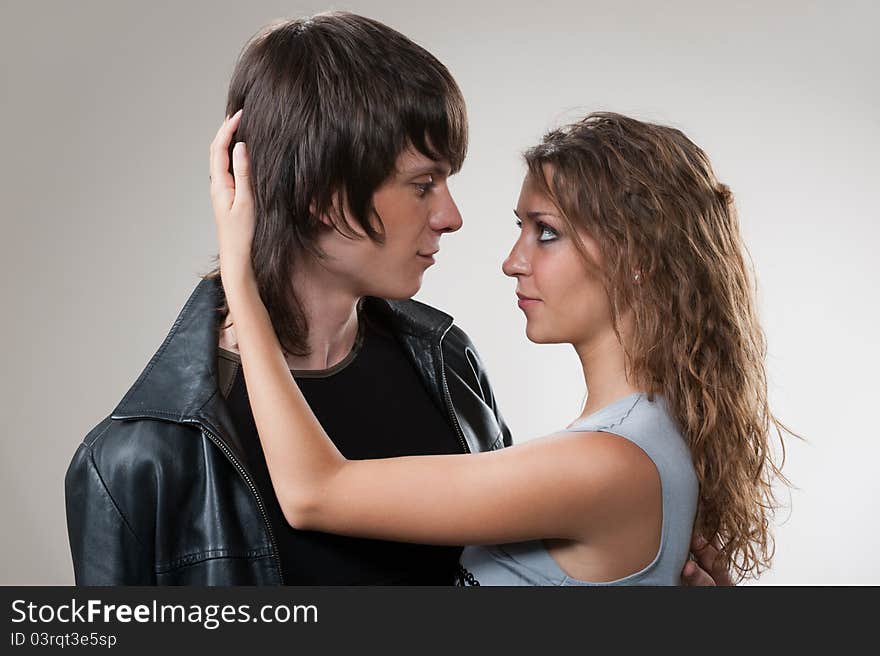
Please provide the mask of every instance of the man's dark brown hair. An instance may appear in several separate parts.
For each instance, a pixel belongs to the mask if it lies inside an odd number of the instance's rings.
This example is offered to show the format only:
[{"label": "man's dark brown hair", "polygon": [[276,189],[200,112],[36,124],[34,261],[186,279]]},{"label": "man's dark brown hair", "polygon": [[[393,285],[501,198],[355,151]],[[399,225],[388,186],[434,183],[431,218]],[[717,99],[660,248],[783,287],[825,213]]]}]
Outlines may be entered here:
[{"label": "man's dark brown hair", "polygon": [[[247,142],[256,212],[256,227],[252,255],[257,284],[283,349],[293,355],[306,355],[307,324],[291,284],[296,258],[307,253],[321,257],[315,241],[321,231],[334,229],[351,238],[358,238],[339,211],[343,207],[369,238],[382,242],[382,224],[372,207],[372,194],[393,171],[397,156],[410,144],[432,160],[446,159],[455,173],[462,167],[467,145],[466,111],[461,92],[447,69],[435,57],[403,35],[378,21],[345,12],[335,12],[273,23],[260,30],[244,47],[232,75],[225,114],[231,115],[243,108],[242,120],[229,148],[239,141]],[[332,228],[319,220],[322,215],[331,218]],[[218,277],[218,267],[204,277]]]}]

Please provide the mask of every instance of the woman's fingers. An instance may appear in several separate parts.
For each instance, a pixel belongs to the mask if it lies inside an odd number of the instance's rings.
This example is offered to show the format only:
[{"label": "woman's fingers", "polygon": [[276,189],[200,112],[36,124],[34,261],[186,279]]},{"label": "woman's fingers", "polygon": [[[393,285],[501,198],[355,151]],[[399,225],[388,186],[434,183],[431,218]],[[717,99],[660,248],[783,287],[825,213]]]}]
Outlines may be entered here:
[{"label": "woman's fingers", "polygon": [[211,197],[217,231],[222,274],[225,279],[229,275],[237,275],[248,270],[255,225],[255,214],[250,179],[249,161],[245,142],[238,141],[232,149],[232,169],[230,173],[230,147],[235,139],[235,134],[240,122],[242,111],[238,110],[233,116],[227,118],[214,137],[209,150],[209,167],[211,179]]},{"label": "woman's fingers", "polygon": [[[213,180],[214,160],[214,148],[215,142],[217,142],[219,138],[219,129],[217,133],[209,146],[209,180]],[[221,128],[225,127],[228,122],[230,117],[227,115],[222,123]]]},{"label": "woman's fingers", "polygon": [[690,560],[685,564],[682,579],[684,584],[690,586],[712,586],[716,585],[714,579],[694,561]]},{"label": "woman's fingers", "polygon": [[692,545],[692,549],[700,564],[704,569],[711,572],[714,566],[715,559],[717,559],[718,551],[713,544],[708,543],[701,535]]},{"label": "woman's fingers", "polygon": [[246,144],[243,142],[237,142],[233,150],[234,188],[235,195],[233,204],[235,208],[244,211],[251,211],[253,206],[252,199],[252,192],[250,179],[249,162]]},{"label": "woman's fingers", "polygon": [[729,570],[722,567],[720,561],[717,557],[722,548],[719,537],[716,535],[711,541],[710,546],[715,552],[715,558],[713,561],[713,566],[712,575],[718,586],[734,586],[735,584]]},{"label": "woman's fingers", "polygon": [[696,557],[700,568],[709,574],[713,580],[715,585],[724,586],[734,585],[729,572],[720,566],[718,558],[721,547],[720,540],[716,534],[710,542],[701,536],[694,536],[691,546],[691,550]]},{"label": "woman's fingers", "polygon": [[229,172],[229,146],[240,121],[242,110],[240,110],[223,122],[211,143],[209,151],[209,165],[210,185],[212,201],[219,204],[223,210],[230,208],[235,198],[235,180]]}]

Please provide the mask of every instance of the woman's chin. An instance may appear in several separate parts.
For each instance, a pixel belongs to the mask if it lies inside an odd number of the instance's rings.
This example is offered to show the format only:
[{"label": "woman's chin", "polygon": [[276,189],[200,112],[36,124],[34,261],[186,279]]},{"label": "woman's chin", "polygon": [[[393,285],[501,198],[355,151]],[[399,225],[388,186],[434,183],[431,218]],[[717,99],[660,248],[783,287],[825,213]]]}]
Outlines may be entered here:
[{"label": "woman's chin", "polygon": [[552,330],[553,326],[549,326],[546,324],[540,325],[533,320],[526,323],[526,337],[532,342],[536,344],[568,344],[573,343],[570,337],[565,336],[557,330]]},{"label": "woman's chin", "polygon": [[553,340],[548,339],[548,336],[531,323],[527,323],[526,328],[526,335],[529,340],[534,343],[539,344],[553,343]]}]

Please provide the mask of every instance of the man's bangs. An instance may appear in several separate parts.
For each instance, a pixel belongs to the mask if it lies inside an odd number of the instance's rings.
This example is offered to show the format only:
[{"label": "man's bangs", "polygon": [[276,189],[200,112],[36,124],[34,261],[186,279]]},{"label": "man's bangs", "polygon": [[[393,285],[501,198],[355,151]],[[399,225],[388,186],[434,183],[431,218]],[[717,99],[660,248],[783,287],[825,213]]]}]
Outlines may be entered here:
[{"label": "man's bangs", "polygon": [[451,173],[456,173],[461,169],[466,156],[468,135],[466,118],[462,102],[458,99],[447,97],[444,102],[430,103],[423,103],[416,107],[412,120],[407,121],[407,138],[417,151],[434,161],[446,160],[450,163]]}]

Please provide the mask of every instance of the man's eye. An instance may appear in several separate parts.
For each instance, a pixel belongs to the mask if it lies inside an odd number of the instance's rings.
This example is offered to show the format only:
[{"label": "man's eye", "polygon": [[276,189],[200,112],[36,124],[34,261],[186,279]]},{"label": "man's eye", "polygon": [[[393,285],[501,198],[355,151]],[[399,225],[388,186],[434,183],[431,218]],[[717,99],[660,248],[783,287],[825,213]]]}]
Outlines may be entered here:
[{"label": "man's eye", "polygon": [[423,183],[412,183],[416,189],[417,196],[424,196],[428,190],[432,189],[435,185],[433,178],[428,181]]},{"label": "man's eye", "polygon": [[522,227],[522,222],[519,218],[515,218],[514,220],[516,227],[521,229]]}]

